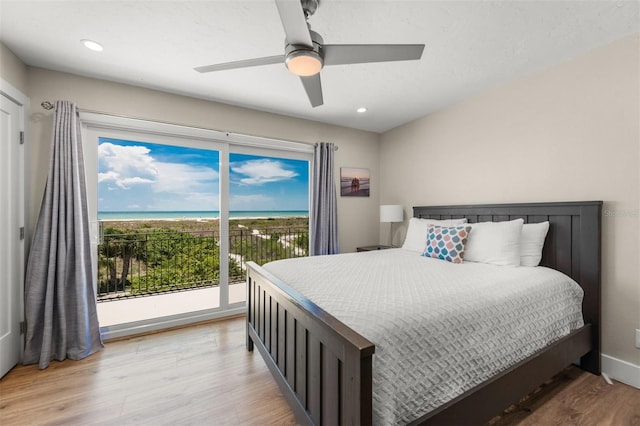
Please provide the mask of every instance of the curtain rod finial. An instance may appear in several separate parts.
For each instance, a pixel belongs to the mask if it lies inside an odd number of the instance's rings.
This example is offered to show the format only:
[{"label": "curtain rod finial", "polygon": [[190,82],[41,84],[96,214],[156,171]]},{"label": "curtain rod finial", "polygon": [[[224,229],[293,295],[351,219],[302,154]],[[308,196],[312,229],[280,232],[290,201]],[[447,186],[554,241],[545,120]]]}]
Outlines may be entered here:
[{"label": "curtain rod finial", "polygon": [[50,110],[54,108],[54,106],[51,102],[47,101],[43,101],[41,104],[42,107],[47,110]]},{"label": "curtain rod finial", "polygon": [[[334,151],[338,151],[338,145],[335,145],[334,143]],[[314,145],[314,146],[318,146],[320,142],[316,142]]]}]

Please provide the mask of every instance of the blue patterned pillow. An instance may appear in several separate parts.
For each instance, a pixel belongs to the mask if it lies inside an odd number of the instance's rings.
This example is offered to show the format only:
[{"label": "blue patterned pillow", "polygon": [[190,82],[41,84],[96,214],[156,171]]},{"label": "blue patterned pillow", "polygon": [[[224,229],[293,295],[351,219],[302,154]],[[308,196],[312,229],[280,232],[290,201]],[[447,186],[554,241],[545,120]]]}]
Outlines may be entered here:
[{"label": "blue patterned pillow", "polygon": [[430,257],[448,261],[454,263],[463,263],[463,256],[466,242],[472,226],[466,225],[462,225],[449,227],[433,225],[428,228],[425,248],[422,255],[426,257]]}]

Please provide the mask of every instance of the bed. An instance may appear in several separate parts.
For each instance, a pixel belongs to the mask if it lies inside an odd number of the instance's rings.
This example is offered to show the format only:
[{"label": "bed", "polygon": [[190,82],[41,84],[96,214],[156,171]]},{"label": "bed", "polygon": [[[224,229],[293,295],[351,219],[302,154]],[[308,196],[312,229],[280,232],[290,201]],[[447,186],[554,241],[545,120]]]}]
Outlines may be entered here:
[{"label": "bed", "polygon": [[[373,420],[374,354],[376,347],[372,342],[264,268],[250,263],[248,269],[247,350],[258,348],[301,424],[371,424]],[[459,395],[411,421],[415,424],[482,424],[550,377],[578,359],[580,367],[594,374],[600,374],[600,220],[602,202],[582,202],[420,207],[414,207],[414,217],[430,219],[466,218],[470,223],[491,221],[498,222],[521,218],[527,223],[549,221],[550,227],[545,241],[541,265],[560,271],[579,283],[583,290],[582,313],[584,323],[563,337],[511,365]]]}]

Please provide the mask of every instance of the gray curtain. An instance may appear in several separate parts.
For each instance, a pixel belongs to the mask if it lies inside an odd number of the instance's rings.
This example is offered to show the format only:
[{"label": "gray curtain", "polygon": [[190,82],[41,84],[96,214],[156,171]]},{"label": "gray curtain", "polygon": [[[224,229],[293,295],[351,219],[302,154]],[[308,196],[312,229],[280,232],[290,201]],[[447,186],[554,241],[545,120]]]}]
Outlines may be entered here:
[{"label": "gray curtain", "polygon": [[334,157],[335,147],[333,143],[323,143],[316,144],[314,151],[314,162],[312,182],[313,193],[312,208],[310,215],[310,255],[318,255],[335,254],[339,252],[338,243],[337,204],[336,191],[334,177]]},{"label": "gray curtain", "polygon": [[51,360],[81,359],[103,348],[100,335],[96,308],[95,281],[92,266],[85,178],[78,112],[76,106],[68,101],[56,101],[48,178],[28,261],[25,288],[26,339],[23,360],[24,365],[38,363],[40,369],[46,368]]}]

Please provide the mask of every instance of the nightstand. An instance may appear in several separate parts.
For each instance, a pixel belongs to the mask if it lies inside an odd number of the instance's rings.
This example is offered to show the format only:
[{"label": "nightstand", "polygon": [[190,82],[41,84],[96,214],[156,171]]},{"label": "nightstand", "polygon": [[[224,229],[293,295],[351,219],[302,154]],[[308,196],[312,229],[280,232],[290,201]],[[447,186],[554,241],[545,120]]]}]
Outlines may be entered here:
[{"label": "nightstand", "polygon": [[357,247],[357,252],[373,251],[378,250],[382,250],[387,249],[394,248],[393,246],[383,245],[371,245],[369,246]]}]

